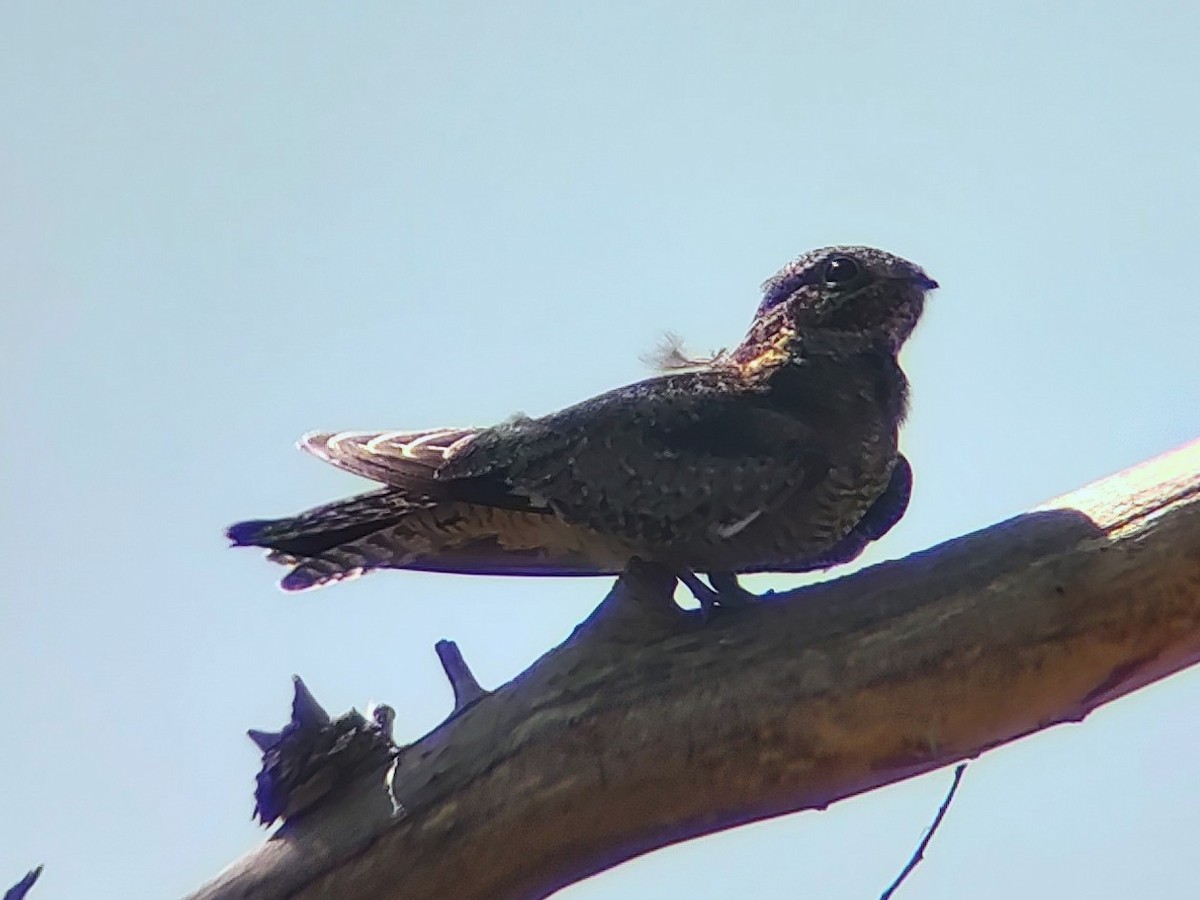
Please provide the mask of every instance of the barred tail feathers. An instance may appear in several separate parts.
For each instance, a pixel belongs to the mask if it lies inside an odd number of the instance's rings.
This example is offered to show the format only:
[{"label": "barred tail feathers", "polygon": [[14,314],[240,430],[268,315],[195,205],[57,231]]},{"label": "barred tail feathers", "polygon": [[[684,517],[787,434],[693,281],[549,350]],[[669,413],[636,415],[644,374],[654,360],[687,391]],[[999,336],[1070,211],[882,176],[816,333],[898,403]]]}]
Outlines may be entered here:
[{"label": "barred tail feathers", "polygon": [[269,520],[251,520],[233,524],[225,533],[234,546],[257,546],[268,550],[268,560],[295,567],[280,583],[285,591],[299,591],[319,587],[327,583],[349,579],[381,566],[401,566],[427,547],[417,546],[403,547],[396,534],[396,528],[407,516],[435,507],[439,501],[431,498],[415,497],[403,490],[387,488],[318,507],[294,517]]},{"label": "barred tail feathers", "polygon": [[285,591],[300,591],[359,576],[375,569],[392,568],[485,575],[595,575],[620,573],[632,552],[587,528],[568,524],[547,510],[513,508],[447,498],[415,498],[399,489],[386,489],[315,509],[293,518],[246,521],[230,527],[227,533],[233,544],[267,548],[269,560],[294,567],[279,583]]}]

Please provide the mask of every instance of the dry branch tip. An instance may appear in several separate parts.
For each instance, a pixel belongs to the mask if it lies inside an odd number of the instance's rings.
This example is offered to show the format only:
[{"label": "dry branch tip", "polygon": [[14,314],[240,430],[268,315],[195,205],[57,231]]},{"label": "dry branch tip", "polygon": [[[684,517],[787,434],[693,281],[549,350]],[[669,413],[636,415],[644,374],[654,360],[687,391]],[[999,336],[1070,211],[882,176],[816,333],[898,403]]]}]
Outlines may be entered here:
[{"label": "dry branch tip", "polygon": [[283,732],[271,732],[254,729],[248,729],[247,734],[250,739],[254,742],[261,752],[265,753],[277,744],[283,736]]},{"label": "dry branch tip", "polygon": [[303,681],[298,675],[293,675],[294,695],[292,709],[292,718],[298,727],[317,728],[327,725],[330,721],[329,715],[315,699]]},{"label": "dry branch tip", "polygon": [[39,865],[28,872],[22,879],[6,892],[4,896],[4,900],[23,900],[28,892],[36,882],[40,876],[43,870],[43,866]]},{"label": "dry branch tip", "polygon": [[450,640],[440,640],[435,645],[435,651],[452,688],[454,696],[454,708],[451,716],[459,714],[477,702],[488,693],[481,686],[471,671],[456,643]]},{"label": "dry branch tip", "polygon": [[391,737],[395,710],[384,704],[373,704],[368,708],[369,718],[354,710],[332,720],[297,675],[293,680],[295,689],[291,721],[278,733],[250,729],[249,734],[262,751],[262,766],[256,778],[254,817],[266,826],[280,819],[288,821],[341,794],[345,786],[368,771],[386,766],[399,753]]}]

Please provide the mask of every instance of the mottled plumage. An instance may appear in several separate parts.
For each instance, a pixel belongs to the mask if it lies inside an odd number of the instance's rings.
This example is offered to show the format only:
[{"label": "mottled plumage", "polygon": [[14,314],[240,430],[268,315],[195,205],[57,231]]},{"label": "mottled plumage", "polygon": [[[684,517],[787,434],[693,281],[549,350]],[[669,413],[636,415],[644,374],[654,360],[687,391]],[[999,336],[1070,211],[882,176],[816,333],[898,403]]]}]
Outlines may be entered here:
[{"label": "mottled plumage", "polygon": [[681,573],[704,572],[729,585],[731,573],[811,570],[850,560],[897,521],[907,505],[912,475],[896,444],[906,409],[908,385],[895,357],[920,317],[926,291],[937,286],[917,266],[879,250],[837,246],[804,254],[769,280],[747,337],[735,350],[696,362],[674,359],[670,371],[540,418],[518,417],[492,428],[309,434],[300,446],[331,464],[381,483],[382,489],[284,519],[238,523],[227,532],[234,544],[266,547],[272,559],[294,567],[281,586],[296,591],[384,567],[487,574],[586,575],[617,573],[634,556],[666,565]]}]

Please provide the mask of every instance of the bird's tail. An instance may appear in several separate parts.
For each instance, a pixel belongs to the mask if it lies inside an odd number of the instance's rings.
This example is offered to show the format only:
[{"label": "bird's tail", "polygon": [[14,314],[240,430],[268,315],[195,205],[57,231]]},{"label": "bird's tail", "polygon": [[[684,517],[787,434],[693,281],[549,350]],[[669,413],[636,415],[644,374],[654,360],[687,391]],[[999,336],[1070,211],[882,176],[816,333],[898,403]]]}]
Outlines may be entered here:
[{"label": "bird's tail", "polygon": [[300,591],[355,577],[382,566],[403,566],[409,553],[415,559],[422,547],[406,547],[398,540],[397,527],[414,514],[429,510],[438,505],[439,500],[414,496],[404,489],[386,488],[315,508],[294,517],[239,522],[228,528],[226,534],[234,546],[257,546],[268,550],[268,559],[294,568],[281,580],[281,587],[288,591]]}]

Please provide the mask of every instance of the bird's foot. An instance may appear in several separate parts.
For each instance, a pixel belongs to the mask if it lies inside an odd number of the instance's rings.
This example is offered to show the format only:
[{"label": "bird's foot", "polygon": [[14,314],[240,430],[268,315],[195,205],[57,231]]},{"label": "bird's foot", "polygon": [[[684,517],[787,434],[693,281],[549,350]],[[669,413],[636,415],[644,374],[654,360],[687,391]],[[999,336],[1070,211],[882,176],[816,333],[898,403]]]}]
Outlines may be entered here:
[{"label": "bird's foot", "polygon": [[683,570],[678,573],[679,580],[689,589],[700,605],[702,618],[706,621],[711,618],[717,608],[729,610],[746,608],[761,601],[762,597],[747,590],[740,585],[735,574],[726,572],[708,574],[711,587],[703,582],[696,573],[690,570]]},{"label": "bird's foot", "polygon": [[709,581],[720,597],[721,605],[730,608],[743,608],[758,604],[775,592],[770,589],[761,595],[753,593],[740,585],[736,574],[729,572],[709,573]]},{"label": "bird's foot", "polygon": [[701,618],[706,621],[710,618],[717,607],[721,598],[717,591],[707,585],[691,570],[681,570],[678,574],[678,578],[689,590],[700,605]]}]

